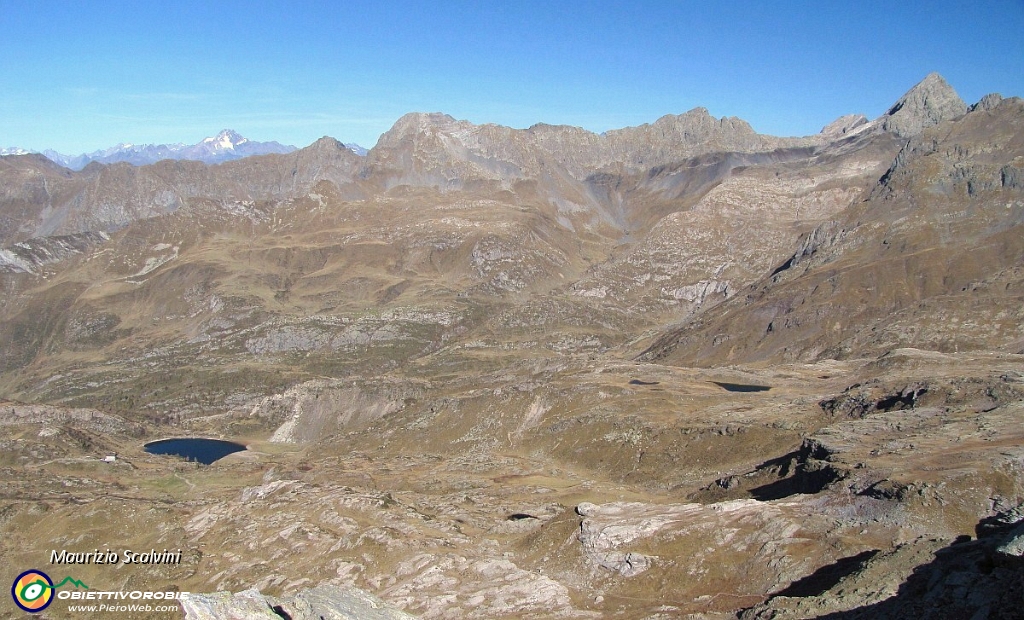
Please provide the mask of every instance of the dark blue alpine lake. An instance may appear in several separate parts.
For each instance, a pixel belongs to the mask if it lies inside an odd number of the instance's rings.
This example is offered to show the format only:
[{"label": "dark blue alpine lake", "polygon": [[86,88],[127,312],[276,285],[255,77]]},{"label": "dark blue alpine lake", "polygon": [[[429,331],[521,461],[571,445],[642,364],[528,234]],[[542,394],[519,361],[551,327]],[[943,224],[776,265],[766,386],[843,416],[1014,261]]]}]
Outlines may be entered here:
[{"label": "dark blue alpine lake", "polygon": [[147,453],[165,455],[175,455],[208,465],[230,454],[246,450],[245,446],[231,441],[203,438],[175,438],[156,441],[145,444],[144,448]]}]

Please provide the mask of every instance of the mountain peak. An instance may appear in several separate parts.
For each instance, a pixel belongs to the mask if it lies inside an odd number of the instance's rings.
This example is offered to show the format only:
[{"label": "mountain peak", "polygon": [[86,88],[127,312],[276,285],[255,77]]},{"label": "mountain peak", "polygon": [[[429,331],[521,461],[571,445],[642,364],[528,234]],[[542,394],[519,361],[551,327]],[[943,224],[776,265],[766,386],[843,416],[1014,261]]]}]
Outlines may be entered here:
[{"label": "mountain peak", "polygon": [[335,138],[325,135],[312,143],[306,148],[313,151],[328,152],[347,150],[359,156],[364,156],[368,153],[366,149],[355,143],[343,143]]},{"label": "mountain peak", "polygon": [[458,121],[453,117],[447,114],[436,112],[431,113],[413,112],[401,116],[390,129],[380,136],[377,145],[387,148],[393,148],[405,140],[415,140],[419,136],[435,133],[439,130],[449,130],[461,123],[468,125],[465,121]]},{"label": "mountain peak", "polygon": [[455,118],[448,114],[440,112],[412,112],[402,116],[399,121],[405,120],[407,122],[428,125],[445,125],[456,121]]},{"label": "mountain peak", "polygon": [[399,134],[403,134],[411,132],[416,133],[424,131],[430,128],[437,128],[448,127],[458,122],[455,118],[447,114],[438,112],[427,113],[417,112],[412,112],[404,115],[398,119],[389,132],[394,132]]},{"label": "mountain peak", "polygon": [[940,74],[932,72],[899,99],[884,115],[883,128],[905,138],[916,135],[926,128],[961,115],[967,111],[967,106],[956,92]]},{"label": "mountain peak", "polygon": [[201,143],[209,145],[216,149],[233,150],[238,146],[247,143],[248,140],[233,130],[229,129],[224,129],[214,137],[205,138]]}]

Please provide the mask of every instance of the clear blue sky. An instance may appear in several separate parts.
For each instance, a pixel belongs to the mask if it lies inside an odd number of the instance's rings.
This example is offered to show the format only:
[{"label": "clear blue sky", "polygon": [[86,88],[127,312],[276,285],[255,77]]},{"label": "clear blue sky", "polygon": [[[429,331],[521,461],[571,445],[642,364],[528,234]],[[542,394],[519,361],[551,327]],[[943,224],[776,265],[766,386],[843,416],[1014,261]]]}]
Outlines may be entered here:
[{"label": "clear blue sky", "polygon": [[806,136],[843,113],[863,113],[873,118],[929,72],[940,71],[969,103],[989,92],[1024,96],[1024,0],[965,2],[715,2],[354,2],[98,1],[0,0],[0,147],[53,148],[72,155],[120,143],[194,142],[229,127],[248,137],[305,146],[323,134],[371,147],[399,116],[409,111],[442,111],[464,119],[523,127],[539,122],[576,125],[597,131],[649,122],[702,105],[716,116],[740,116],[764,133]]}]

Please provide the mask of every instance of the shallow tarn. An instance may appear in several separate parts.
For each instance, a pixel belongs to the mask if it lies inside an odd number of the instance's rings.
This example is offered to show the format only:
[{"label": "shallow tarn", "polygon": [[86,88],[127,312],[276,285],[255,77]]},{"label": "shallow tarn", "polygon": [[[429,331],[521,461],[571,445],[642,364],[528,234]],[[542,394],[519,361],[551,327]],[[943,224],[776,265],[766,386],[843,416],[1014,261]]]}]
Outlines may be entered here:
[{"label": "shallow tarn", "polygon": [[202,438],[172,438],[152,442],[145,444],[144,448],[147,453],[162,455],[174,455],[208,465],[230,454],[246,450],[246,446],[238,443],[225,440]]},{"label": "shallow tarn", "polygon": [[711,382],[730,392],[759,392],[771,390],[771,386],[732,383],[726,382],[713,381]]}]

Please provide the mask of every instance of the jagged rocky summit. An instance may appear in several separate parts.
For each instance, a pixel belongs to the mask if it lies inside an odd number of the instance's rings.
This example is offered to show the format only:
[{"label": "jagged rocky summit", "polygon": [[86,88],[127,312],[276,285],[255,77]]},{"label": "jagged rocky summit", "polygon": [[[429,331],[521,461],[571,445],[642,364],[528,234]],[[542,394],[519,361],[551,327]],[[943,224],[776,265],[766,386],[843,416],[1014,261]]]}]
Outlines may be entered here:
[{"label": "jagged rocky summit", "polygon": [[890,131],[903,138],[908,138],[918,134],[925,129],[935,125],[942,121],[957,117],[967,111],[967,106],[951,86],[937,73],[931,73],[923,80],[897,101],[884,115],[883,129]]}]

